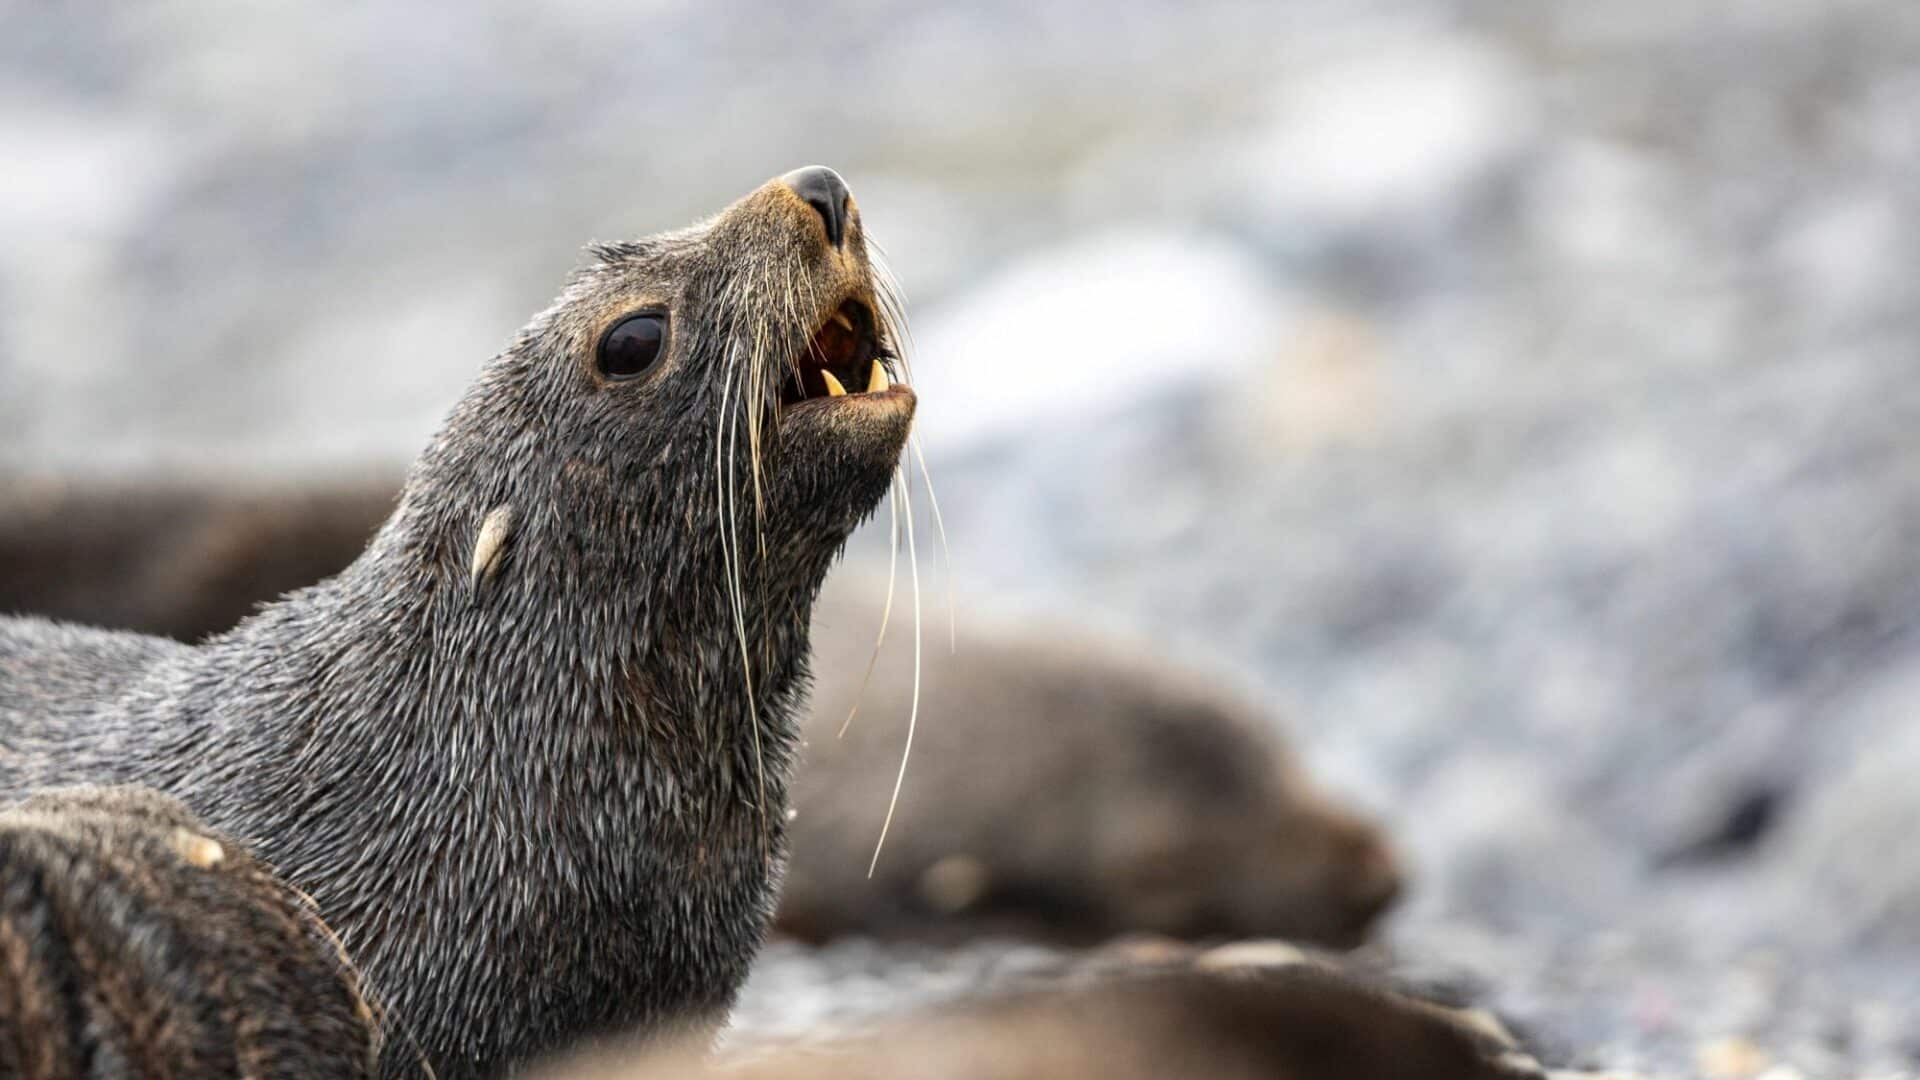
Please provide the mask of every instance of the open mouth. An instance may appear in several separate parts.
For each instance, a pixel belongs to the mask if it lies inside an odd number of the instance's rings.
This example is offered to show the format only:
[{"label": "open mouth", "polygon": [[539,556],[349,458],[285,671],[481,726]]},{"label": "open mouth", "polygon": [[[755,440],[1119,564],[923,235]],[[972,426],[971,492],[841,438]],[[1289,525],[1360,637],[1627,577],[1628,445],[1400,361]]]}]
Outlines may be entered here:
[{"label": "open mouth", "polygon": [[878,336],[872,310],[860,300],[848,299],[832,311],[791,365],[781,386],[780,401],[782,409],[815,398],[856,397],[887,392],[893,384],[889,365],[895,356]]}]

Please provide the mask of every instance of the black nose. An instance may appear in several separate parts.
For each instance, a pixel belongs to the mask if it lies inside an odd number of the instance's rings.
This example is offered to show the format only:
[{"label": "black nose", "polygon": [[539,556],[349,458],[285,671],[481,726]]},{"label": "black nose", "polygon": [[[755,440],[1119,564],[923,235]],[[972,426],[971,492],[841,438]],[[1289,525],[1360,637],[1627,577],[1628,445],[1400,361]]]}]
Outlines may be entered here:
[{"label": "black nose", "polygon": [[843,245],[847,214],[848,190],[839,175],[831,169],[823,166],[811,166],[795,170],[782,177],[783,182],[822,217],[830,244],[837,248]]}]

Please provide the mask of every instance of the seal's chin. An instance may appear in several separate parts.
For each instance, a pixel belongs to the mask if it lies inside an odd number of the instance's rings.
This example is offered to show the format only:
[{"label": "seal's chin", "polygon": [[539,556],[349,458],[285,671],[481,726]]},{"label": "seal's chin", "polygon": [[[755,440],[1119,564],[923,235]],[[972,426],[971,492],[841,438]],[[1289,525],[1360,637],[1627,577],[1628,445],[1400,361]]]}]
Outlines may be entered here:
[{"label": "seal's chin", "polygon": [[859,499],[878,474],[881,486],[872,491],[871,501],[860,508],[862,513],[878,500],[906,442],[917,400],[911,388],[895,381],[894,356],[878,332],[873,311],[865,299],[857,296],[845,299],[829,311],[807,343],[789,365],[780,390],[778,442],[789,472],[795,469],[844,481],[844,494]]},{"label": "seal's chin", "polygon": [[847,298],[829,312],[790,368],[781,390],[776,441],[778,451],[774,482],[777,501],[816,525],[848,530],[871,511],[886,491],[909,434],[917,400],[909,386],[893,381],[892,356],[877,333],[871,309],[862,298]]}]

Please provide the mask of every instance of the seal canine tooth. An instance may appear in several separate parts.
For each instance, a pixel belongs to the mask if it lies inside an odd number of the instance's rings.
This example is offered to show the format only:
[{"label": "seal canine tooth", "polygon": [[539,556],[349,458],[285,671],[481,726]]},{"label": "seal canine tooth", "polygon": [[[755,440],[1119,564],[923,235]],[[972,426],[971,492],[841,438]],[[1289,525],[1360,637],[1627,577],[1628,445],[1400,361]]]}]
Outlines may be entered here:
[{"label": "seal canine tooth", "polygon": [[830,371],[822,369],[822,373],[830,396],[845,396],[847,392],[844,387]]},{"label": "seal canine tooth", "polygon": [[869,381],[865,393],[885,392],[889,387],[890,383],[883,365],[876,359],[872,364]]},{"label": "seal canine tooth", "polygon": [[497,574],[504,556],[506,543],[510,536],[514,525],[514,513],[510,504],[503,504],[491,510],[483,521],[476,540],[470,564],[470,581],[477,590],[491,582]]},{"label": "seal canine tooth", "polygon": [[850,319],[842,312],[837,310],[831,314],[832,321],[850,332],[854,332],[855,328]]}]

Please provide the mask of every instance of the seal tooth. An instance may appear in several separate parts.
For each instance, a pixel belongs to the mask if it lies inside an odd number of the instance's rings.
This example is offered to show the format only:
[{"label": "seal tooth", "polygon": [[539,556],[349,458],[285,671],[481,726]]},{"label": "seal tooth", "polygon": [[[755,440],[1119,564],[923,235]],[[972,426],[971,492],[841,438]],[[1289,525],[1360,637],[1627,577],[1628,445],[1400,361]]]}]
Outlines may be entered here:
[{"label": "seal tooth", "polygon": [[830,371],[822,369],[822,373],[829,396],[845,396],[847,392],[844,387]]},{"label": "seal tooth", "polygon": [[872,364],[869,381],[865,393],[871,393],[884,392],[890,387],[890,382],[883,365],[876,359]]},{"label": "seal tooth", "polygon": [[843,313],[837,310],[831,314],[831,320],[850,332],[855,332],[854,323]]}]

